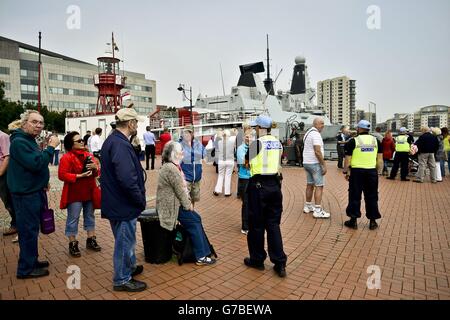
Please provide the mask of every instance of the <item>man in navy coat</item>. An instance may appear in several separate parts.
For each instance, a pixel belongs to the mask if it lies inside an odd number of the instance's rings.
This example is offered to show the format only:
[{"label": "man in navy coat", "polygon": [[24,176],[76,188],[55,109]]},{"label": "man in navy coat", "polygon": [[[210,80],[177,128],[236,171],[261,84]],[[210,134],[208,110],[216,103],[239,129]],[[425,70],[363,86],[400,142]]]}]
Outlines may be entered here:
[{"label": "man in navy coat", "polygon": [[113,260],[114,270],[113,287],[115,291],[121,291],[136,292],[146,290],[147,284],[132,278],[143,271],[143,265],[136,265],[135,247],[136,243],[136,228],[137,218],[145,208],[146,202],[143,169],[128,138],[137,133],[138,121],[142,121],[135,110],[130,108],[123,108],[116,113],[116,129],[105,141],[101,150],[101,178],[100,176],[102,195],[102,217],[110,220],[111,227],[115,239]]}]

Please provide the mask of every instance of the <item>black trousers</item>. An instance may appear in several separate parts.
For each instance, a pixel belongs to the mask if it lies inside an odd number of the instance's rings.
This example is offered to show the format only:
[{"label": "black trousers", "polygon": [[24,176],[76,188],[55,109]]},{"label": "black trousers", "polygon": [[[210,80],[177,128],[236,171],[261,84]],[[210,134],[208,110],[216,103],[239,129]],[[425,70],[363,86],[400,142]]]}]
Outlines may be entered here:
[{"label": "black trousers", "polygon": [[340,146],[341,145],[337,145],[338,159],[338,165],[337,163],[338,168],[343,168],[343,161],[345,157],[345,148]]},{"label": "black trousers", "polygon": [[401,171],[400,175],[402,180],[406,178],[408,174],[409,154],[408,152],[396,152],[394,158],[394,162],[393,167],[390,174],[390,177],[395,178],[397,174],[400,165]]},{"label": "black trousers", "polygon": [[242,225],[241,229],[244,230],[248,230],[248,195],[247,190],[249,182],[249,179],[245,179],[239,178],[238,181],[238,197],[240,197],[242,201],[241,215]]},{"label": "black trousers", "polygon": [[151,167],[152,171],[154,168],[155,156],[155,152],[156,150],[155,145],[146,145],[145,149],[146,163],[146,170],[149,170],[149,165],[150,155],[151,157]]},{"label": "black trousers", "polygon": [[361,213],[360,206],[361,208],[362,191],[364,194],[366,213],[366,217],[369,219],[379,219],[381,216],[378,207],[378,174],[376,169],[360,169],[352,168],[349,179],[349,196],[348,205],[346,211],[348,217],[355,218],[361,218]]},{"label": "black trousers", "polygon": [[4,204],[4,205],[6,209],[10,215],[11,219],[10,227],[16,228],[16,215],[13,207],[11,194],[9,191],[7,184],[7,173],[6,170],[2,176],[0,176],[0,198]]},{"label": "black trousers", "polygon": [[277,265],[286,265],[287,257],[284,252],[283,247],[280,225],[282,210],[282,196],[280,183],[275,176],[266,177],[260,180],[251,177],[247,190],[249,199],[248,214],[248,221],[249,231],[247,237],[248,247],[251,261],[258,264],[263,263],[267,256],[264,246],[265,242],[265,232],[267,232],[268,251],[271,262]]}]

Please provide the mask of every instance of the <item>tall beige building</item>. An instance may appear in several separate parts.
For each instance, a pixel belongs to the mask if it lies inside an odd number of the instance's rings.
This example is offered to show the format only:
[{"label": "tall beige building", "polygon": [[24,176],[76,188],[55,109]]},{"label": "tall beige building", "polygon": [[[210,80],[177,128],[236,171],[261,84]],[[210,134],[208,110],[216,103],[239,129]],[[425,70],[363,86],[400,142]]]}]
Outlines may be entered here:
[{"label": "tall beige building", "polygon": [[332,123],[345,125],[354,126],[356,122],[356,113],[355,109],[356,95],[356,80],[352,80],[345,76],[335,78],[317,82],[317,100],[318,106],[324,110]]}]

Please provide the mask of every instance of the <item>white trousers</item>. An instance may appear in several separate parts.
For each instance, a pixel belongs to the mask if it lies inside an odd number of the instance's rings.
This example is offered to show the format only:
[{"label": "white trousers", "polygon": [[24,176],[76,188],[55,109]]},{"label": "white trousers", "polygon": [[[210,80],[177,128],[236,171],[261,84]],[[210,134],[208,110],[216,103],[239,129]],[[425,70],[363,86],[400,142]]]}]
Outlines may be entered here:
[{"label": "white trousers", "polygon": [[218,167],[218,179],[215,188],[215,192],[217,193],[221,193],[222,191],[224,181],[225,179],[225,187],[224,185],[225,190],[224,194],[226,195],[230,195],[231,193],[231,179],[234,166],[234,161],[232,160],[223,161],[219,160]]},{"label": "white trousers", "polygon": [[440,165],[440,162],[436,162],[436,181],[442,181],[442,177]]}]

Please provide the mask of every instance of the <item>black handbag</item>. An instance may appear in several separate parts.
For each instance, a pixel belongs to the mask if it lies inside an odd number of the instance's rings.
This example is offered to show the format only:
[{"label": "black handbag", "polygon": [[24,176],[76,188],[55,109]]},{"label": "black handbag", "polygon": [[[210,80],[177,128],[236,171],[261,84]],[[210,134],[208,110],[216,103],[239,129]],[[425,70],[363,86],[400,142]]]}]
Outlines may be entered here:
[{"label": "black handbag", "polygon": [[[175,238],[173,241],[173,253],[176,255],[178,263],[180,266],[184,263],[195,262],[197,261],[195,257],[192,245],[192,242],[189,234],[184,227],[180,224],[178,224],[175,229]],[[217,259],[217,255],[214,248],[205,234],[207,240],[210,247],[211,255],[210,253],[209,257],[213,256]]]}]

